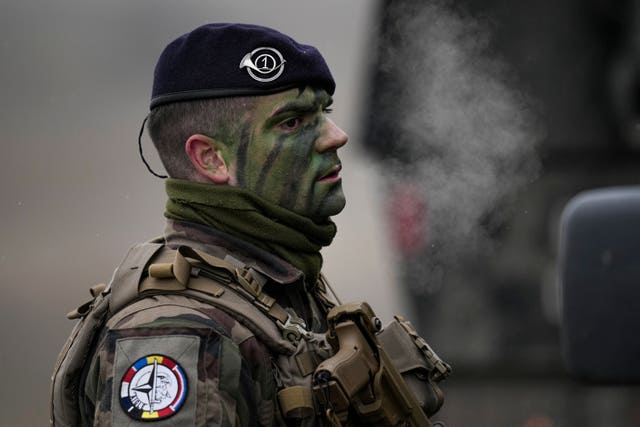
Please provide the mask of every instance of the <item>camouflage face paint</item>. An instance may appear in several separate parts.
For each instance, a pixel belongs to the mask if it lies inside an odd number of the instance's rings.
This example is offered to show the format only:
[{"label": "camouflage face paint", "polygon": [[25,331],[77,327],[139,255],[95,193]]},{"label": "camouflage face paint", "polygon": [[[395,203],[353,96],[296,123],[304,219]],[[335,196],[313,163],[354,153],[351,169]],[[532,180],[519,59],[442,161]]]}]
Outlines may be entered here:
[{"label": "camouflage face paint", "polygon": [[311,218],[323,218],[339,213],[346,204],[339,175],[340,163],[336,150],[346,143],[347,136],[326,116],[332,98],[324,91],[307,88],[302,91],[296,89],[260,98],[247,121],[240,138],[235,157],[235,183],[282,207]]}]

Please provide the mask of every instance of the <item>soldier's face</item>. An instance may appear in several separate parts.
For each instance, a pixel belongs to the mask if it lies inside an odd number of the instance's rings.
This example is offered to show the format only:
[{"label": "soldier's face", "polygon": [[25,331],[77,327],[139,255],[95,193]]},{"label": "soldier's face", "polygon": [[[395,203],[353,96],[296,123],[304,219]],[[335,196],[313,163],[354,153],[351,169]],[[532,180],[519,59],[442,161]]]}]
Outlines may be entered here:
[{"label": "soldier's face", "polygon": [[249,116],[232,165],[232,184],[245,188],[274,203],[302,215],[313,218],[322,218],[337,214],[344,208],[345,200],[339,174],[341,166],[336,150],[347,143],[348,136],[327,117],[332,99],[325,91],[307,88],[303,91],[296,89],[258,98],[256,107]]}]

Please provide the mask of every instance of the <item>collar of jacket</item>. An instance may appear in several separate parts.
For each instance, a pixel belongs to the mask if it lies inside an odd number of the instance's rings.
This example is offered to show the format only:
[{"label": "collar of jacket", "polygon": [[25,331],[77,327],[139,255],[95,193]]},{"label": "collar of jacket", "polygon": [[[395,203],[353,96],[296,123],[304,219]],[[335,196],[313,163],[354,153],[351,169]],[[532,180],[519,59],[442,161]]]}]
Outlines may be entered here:
[{"label": "collar of jacket", "polygon": [[165,226],[164,237],[166,245],[174,249],[181,245],[188,246],[205,252],[222,259],[228,254],[233,257],[279,284],[286,285],[301,281],[303,277],[303,272],[282,259],[254,245],[229,234],[225,233],[214,228],[191,222],[168,219]]}]

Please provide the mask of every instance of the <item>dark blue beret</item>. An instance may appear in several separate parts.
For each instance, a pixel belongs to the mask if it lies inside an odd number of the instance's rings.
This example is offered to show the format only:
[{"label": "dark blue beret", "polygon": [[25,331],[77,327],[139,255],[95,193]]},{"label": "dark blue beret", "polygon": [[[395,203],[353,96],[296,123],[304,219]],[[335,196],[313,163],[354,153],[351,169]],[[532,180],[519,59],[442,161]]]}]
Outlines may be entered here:
[{"label": "dark blue beret", "polygon": [[166,103],[206,98],[269,94],[307,85],[323,88],[330,94],[334,93],[335,83],[328,67],[322,56],[315,47],[298,43],[290,37],[270,28],[255,25],[219,23],[201,26],[171,42],[163,51],[156,66],[150,109]]}]

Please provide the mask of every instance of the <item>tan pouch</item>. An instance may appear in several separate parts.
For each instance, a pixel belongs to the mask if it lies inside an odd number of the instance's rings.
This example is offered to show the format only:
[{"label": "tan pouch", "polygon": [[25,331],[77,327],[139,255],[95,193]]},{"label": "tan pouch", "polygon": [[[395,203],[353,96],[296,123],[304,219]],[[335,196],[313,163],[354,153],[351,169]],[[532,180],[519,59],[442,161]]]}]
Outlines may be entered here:
[{"label": "tan pouch", "polygon": [[437,383],[448,376],[451,371],[450,366],[441,360],[422,337],[418,335],[410,323],[399,316],[395,316],[394,320],[387,325],[377,336],[378,340],[398,371],[414,394],[427,416],[435,414],[442,405],[444,400],[444,396]]}]

